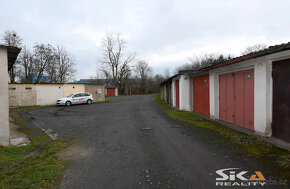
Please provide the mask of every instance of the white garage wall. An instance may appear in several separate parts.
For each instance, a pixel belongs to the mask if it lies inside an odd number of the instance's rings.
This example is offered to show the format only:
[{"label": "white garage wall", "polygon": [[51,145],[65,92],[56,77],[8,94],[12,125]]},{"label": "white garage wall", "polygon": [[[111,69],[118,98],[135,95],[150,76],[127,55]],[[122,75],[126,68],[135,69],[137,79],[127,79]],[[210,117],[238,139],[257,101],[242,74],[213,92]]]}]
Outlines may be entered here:
[{"label": "white garage wall", "polygon": [[190,90],[190,78],[188,76],[182,75],[180,77],[179,85],[180,84],[179,88],[180,92],[179,91],[180,95],[180,109],[183,110],[190,111],[190,93],[191,95]]},{"label": "white garage wall", "polygon": [[241,62],[230,65],[212,70],[210,70],[210,117],[214,119],[219,119],[219,75],[222,74],[227,73],[254,68],[254,129],[257,134],[266,135],[271,135],[272,111],[273,82],[272,79],[272,62],[275,61],[290,58],[290,50],[285,51],[257,58]]},{"label": "white garage wall", "polygon": [[37,105],[52,105],[56,104],[56,100],[60,98],[64,97],[64,88],[62,84],[48,84],[50,85],[43,84],[39,84],[41,85],[36,85],[37,95]]},{"label": "white garage wall", "polygon": [[176,107],[176,97],[175,84],[175,80],[177,79],[172,79],[172,92],[171,90],[172,96],[172,106],[175,107]]},{"label": "white garage wall", "polygon": [[9,107],[8,88],[8,67],[7,52],[6,48],[4,48],[0,47],[0,145],[9,145]]}]

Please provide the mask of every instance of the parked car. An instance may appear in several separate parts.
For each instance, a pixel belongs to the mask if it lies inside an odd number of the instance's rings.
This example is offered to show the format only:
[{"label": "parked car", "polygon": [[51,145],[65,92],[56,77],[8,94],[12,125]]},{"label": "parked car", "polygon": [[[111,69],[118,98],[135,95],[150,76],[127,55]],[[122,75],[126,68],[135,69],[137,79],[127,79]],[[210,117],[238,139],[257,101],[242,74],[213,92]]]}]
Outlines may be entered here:
[{"label": "parked car", "polygon": [[72,94],[66,97],[58,99],[57,101],[57,105],[61,105],[70,106],[73,104],[79,104],[84,103],[91,104],[93,101],[94,100],[92,95],[89,93],[76,93]]}]

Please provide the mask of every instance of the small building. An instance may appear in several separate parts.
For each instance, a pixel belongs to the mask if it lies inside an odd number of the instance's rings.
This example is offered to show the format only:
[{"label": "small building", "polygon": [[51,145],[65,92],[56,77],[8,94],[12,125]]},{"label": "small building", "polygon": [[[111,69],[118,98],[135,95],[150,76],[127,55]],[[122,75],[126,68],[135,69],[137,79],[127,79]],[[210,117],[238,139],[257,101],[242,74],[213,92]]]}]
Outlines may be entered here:
[{"label": "small building", "polygon": [[[191,70],[180,72],[172,77],[172,86],[173,106],[177,107],[181,110],[193,111],[213,119],[219,120],[230,126],[233,125],[252,131],[259,135],[268,136],[273,136],[285,141],[290,142],[290,79],[289,75],[290,71],[290,43],[268,47],[270,48],[239,57],[205,68],[197,70]],[[161,88],[165,88],[165,82],[163,82]],[[162,92],[163,97],[165,92]]]},{"label": "small building", "polygon": [[70,83],[53,83],[47,84],[43,83],[39,84],[19,84],[13,83],[15,84],[9,84],[9,104],[11,107],[20,106],[25,106],[48,105],[52,105],[56,104],[56,100],[74,93],[83,92],[87,92],[93,95],[94,102],[100,102],[105,100],[105,86],[103,85],[88,84]]},{"label": "small building", "polygon": [[11,70],[16,59],[21,50],[22,49],[20,49],[16,47],[11,47],[0,45],[0,97],[0,145],[9,145],[9,140],[10,136],[9,131],[9,111],[8,92],[8,71]]},{"label": "small building", "polygon": [[113,80],[111,79],[80,79],[80,80],[75,82],[75,83],[84,84],[92,84],[101,85],[105,85],[105,97],[119,96],[118,95],[118,88],[113,85]]}]

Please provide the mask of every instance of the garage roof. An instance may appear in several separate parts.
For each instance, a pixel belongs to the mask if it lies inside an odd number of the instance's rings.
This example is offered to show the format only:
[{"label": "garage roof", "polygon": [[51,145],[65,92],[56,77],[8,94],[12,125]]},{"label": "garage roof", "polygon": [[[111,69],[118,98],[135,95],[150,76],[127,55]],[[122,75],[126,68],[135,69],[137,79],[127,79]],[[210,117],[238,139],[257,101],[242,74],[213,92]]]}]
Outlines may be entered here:
[{"label": "garage roof", "polygon": [[176,77],[176,76],[182,74],[180,75],[186,74],[192,76],[199,76],[208,73],[208,71],[213,69],[225,66],[232,64],[237,63],[255,58],[264,56],[288,50],[290,50],[290,42],[286,43],[284,43],[279,45],[271,46],[266,49],[251,53],[241,56],[231,59],[227,61],[223,62],[213,65],[207,67],[194,70],[181,70],[180,69],[179,74],[173,76],[165,80],[161,83],[161,85],[168,82],[172,80],[172,78]]},{"label": "garage roof", "polygon": [[17,57],[21,50],[21,48],[15,47],[10,46],[0,45],[0,47],[5,48],[7,49],[8,59],[8,71],[10,71],[17,58]]},{"label": "garage roof", "polygon": [[232,59],[224,62],[218,63],[220,64],[212,65],[211,66],[201,69],[204,70],[209,70],[228,65],[240,62],[251,59],[264,56],[271,54],[272,54],[287,50],[290,50],[290,42],[282,44],[279,45],[271,46],[266,49],[251,53],[238,57]]}]

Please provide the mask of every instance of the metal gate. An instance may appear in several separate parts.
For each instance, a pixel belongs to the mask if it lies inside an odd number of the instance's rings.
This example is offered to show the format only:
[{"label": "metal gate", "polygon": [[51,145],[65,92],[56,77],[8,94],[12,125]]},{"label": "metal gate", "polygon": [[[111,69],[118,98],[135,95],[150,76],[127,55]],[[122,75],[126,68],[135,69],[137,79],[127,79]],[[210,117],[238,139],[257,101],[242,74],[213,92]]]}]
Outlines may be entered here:
[{"label": "metal gate", "polygon": [[279,138],[288,142],[290,142],[290,75],[289,77],[290,69],[290,59],[286,59],[288,60],[276,61],[278,62],[273,62],[273,115],[272,126],[273,136]]},{"label": "metal gate", "polygon": [[224,74],[219,75],[219,119],[224,121],[238,125],[244,127],[248,129],[254,130],[254,69],[248,70],[235,72]]},{"label": "metal gate", "polygon": [[113,96],[115,96],[115,88],[107,88],[107,95],[108,97]]},{"label": "metal gate", "polygon": [[175,90],[176,94],[176,107],[180,108],[179,107],[179,80],[176,80],[175,83],[175,88],[176,92]]}]

